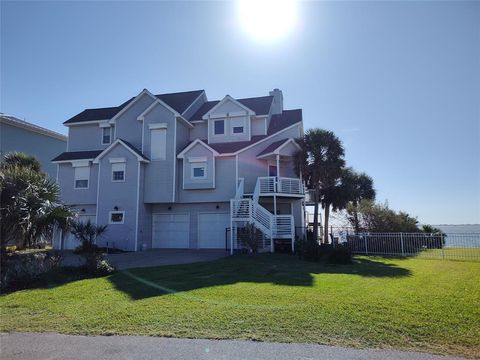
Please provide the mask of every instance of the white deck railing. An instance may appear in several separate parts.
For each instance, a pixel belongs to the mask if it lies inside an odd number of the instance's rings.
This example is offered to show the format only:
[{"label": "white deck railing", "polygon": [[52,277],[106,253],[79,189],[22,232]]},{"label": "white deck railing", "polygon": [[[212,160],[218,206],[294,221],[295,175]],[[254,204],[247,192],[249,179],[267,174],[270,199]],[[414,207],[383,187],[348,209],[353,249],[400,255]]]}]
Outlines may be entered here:
[{"label": "white deck railing", "polygon": [[[243,198],[244,192],[244,179],[239,179],[234,199],[231,199],[231,214],[232,228],[237,228],[235,222],[249,222],[254,224],[263,234],[263,246],[269,245],[273,251],[272,238],[292,238],[292,250],[295,229],[293,215],[275,215],[259,204],[259,199],[261,194],[270,194],[274,193],[304,195],[304,188],[300,179],[291,178],[269,177],[259,177],[257,180],[254,193],[252,199],[247,198]],[[238,246],[236,234],[236,230],[232,232],[232,250]]]},{"label": "white deck railing", "polygon": [[280,237],[285,236],[289,237],[293,236],[294,230],[293,216],[291,215],[276,215],[278,216],[274,216],[274,223],[275,221],[273,236],[276,237]]},{"label": "white deck railing", "polygon": [[257,186],[259,190],[259,195],[266,194],[270,194],[274,193],[294,195],[304,195],[304,188],[302,183],[300,179],[296,178],[276,177],[259,177],[257,180]]},{"label": "white deck railing", "polygon": [[232,199],[231,202],[231,215],[232,219],[236,220],[249,221],[252,217],[252,203],[250,199]]}]

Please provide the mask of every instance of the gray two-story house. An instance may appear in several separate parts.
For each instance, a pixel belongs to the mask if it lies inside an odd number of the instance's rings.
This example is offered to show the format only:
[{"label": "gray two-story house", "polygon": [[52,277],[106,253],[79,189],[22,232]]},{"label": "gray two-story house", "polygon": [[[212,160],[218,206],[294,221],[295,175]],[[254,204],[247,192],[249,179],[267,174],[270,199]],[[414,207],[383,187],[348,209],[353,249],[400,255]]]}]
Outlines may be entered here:
[{"label": "gray two-story house", "polygon": [[[283,94],[276,88],[267,96],[239,99],[227,95],[222,100],[208,101],[204,90],[155,95],[146,90],[116,107],[86,109],[65,122],[69,135],[68,150],[52,160],[58,167],[57,180],[61,187],[63,201],[74,208],[81,221],[90,220],[98,224],[108,224],[107,232],[98,242],[98,246],[107,246],[132,251],[148,248],[184,248],[191,249],[216,248],[233,250],[243,246],[237,236],[238,228],[248,222],[254,224],[262,235],[262,248],[273,251],[276,238],[293,243],[296,227],[304,227],[304,187],[294,170],[294,156],[299,147],[295,140],[303,135],[302,110],[283,110]],[[72,248],[76,242],[63,236],[59,247]]]}]

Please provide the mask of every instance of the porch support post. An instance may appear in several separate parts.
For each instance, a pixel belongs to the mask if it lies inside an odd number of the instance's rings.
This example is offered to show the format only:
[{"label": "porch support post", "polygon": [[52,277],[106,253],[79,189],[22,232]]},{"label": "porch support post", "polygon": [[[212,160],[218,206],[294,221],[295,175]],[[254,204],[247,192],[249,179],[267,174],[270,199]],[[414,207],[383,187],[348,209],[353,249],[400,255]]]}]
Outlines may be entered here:
[{"label": "porch support post", "polygon": [[[273,234],[275,230],[276,233],[276,228],[277,224],[276,220],[277,212],[277,208],[276,195],[274,195],[274,212],[272,230],[271,247],[271,251],[273,254],[274,250],[274,239]],[[277,171],[278,173],[278,169],[277,167]]]},{"label": "porch support post", "polygon": [[232,218],[233,214],[233,200],[230,200],[230,209],[231,207],[230,216],[230,254],[233,255],[233,230],[234,232],[233,226],[233,222]]},{"label": "porch support post", "polygon": [[278,153],[276,156],[277,173],[277,177],[280,177],[280,156]]}]

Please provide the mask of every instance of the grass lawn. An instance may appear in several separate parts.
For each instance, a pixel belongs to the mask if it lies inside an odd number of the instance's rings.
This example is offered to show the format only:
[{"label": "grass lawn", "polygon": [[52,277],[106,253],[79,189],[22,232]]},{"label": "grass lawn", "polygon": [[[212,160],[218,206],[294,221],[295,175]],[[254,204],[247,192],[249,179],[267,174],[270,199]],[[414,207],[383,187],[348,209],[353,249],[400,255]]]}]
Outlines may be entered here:
[{"label": "grass lawn", "polygon": [[48,331],[76,334],[128,334],[185,337],[245,339],[285,342],[304,342],[347,346],[397,348],[480,357],[480,262],[468,262],[413,259],[357,258],[354,265],[325,265],[299,261],[295,256],[263,254],[254,257],[237,256],[211,262],[130,270],[102,278],[82,280],[60,285],[53,284],[50,288],[24,290],[0,296],[0,331]]}]

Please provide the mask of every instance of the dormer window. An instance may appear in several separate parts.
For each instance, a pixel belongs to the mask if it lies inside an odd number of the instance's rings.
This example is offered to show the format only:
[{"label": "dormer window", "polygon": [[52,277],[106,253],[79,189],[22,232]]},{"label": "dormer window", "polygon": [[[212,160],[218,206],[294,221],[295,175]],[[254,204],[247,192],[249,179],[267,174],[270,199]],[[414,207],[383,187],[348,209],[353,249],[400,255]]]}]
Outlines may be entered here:
[{"label": "dormer window", "polygon": [[217,135],[224,135],[225,131],[225,121],[223,120],[218,120],[214,121],[214,134]]},{"label": "dormer window", "polygon": [[103,145],[112,143],[111,142],[111,127],[103,127],[102,130],[102,143]]}]

